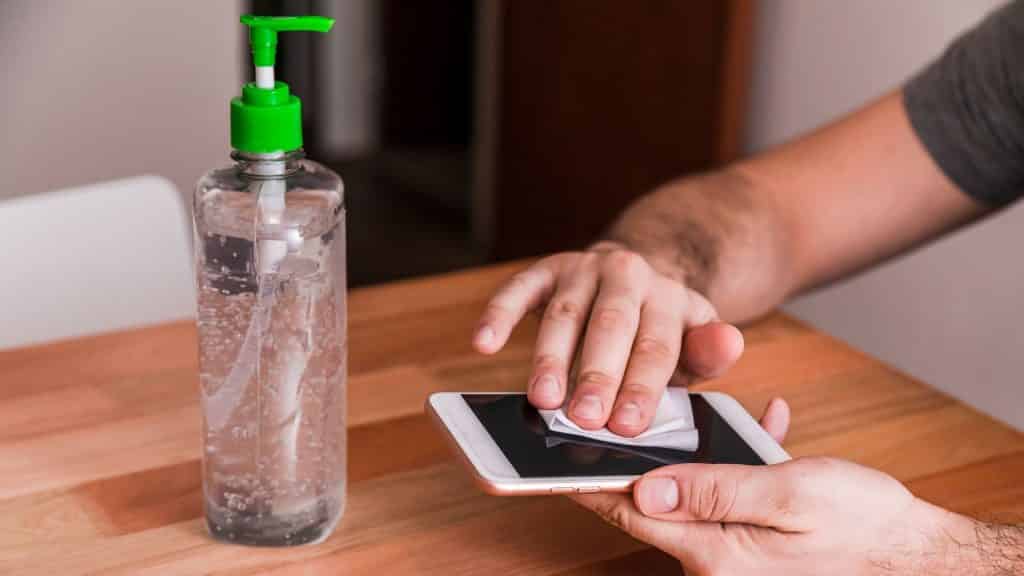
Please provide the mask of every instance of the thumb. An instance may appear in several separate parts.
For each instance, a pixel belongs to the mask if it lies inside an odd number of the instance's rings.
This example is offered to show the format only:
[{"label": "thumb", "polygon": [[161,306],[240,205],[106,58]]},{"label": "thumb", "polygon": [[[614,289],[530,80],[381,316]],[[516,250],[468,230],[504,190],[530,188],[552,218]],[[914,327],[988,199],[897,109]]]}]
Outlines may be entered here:
[{"label": "thumb", "polygon": [[762,466],[683,464],[660,468],[642,477],[634,486],[634,498],[637,509],[652,518],[681,522],[694,521],[747,524],[789,531],[801,531],[798,493],[794,491],[794,481],[785,465]]},{"label": "thumb", "polygon": [[717,321],[688,329],[683,342],[682,361],[687,371],[700,378],[713,378],[722,374],[736,362],[742,354],[744,347],[744,340],[741,332],[735,327],[729,324]]}]

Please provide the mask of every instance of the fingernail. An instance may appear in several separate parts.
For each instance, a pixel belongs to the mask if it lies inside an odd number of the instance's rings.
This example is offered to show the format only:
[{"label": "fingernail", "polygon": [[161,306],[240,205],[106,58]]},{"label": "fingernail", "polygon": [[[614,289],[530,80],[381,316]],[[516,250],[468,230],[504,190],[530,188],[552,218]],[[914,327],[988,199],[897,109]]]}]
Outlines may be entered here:
[{"label": "fingernail", "polygon": [[555,402],[559,401],[560,388],[556,379],[550,375],[544,375],[534,383],[534,392],[537,397]]},{"label": "fingernail", "polygon": [[601,418],[603,412],[602,403],[599,397],[592,394],[588,394],[579,399],[575,405],[573,410],[573,414],[581,419],[593,420]]},{"label": "fingernail", "polygon": [[487,346],[494,340],[495,334],[493,329],[489,326],[483,326],[478,331],[475,338],[475,343],[479,346]]},{"label": "fingernail", "polygon": [[619,423],[632,426],[641,423],[641,413],[640,406],[634,402],[627,402],[618,408],[616,412],[616,419]]},{"label": "fingernail", "polygon": [[665,477],[654,477],[641,480],[636,489],[636,498],[639,509],[645,514],[659,514],[673,511],[678,505],[678,487],[674,479]]}]

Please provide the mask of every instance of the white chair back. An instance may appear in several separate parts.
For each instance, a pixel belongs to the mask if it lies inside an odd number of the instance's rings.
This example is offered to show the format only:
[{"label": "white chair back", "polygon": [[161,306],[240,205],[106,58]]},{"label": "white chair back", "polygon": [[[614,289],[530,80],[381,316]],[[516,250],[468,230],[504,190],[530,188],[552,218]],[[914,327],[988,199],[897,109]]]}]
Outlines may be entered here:
[{"label": "white chair back", "polygon": [[144,176],[0,201],[0,349],[194,316],[194,291],[187,214],[180,195],[170,181],[156,176]]}]

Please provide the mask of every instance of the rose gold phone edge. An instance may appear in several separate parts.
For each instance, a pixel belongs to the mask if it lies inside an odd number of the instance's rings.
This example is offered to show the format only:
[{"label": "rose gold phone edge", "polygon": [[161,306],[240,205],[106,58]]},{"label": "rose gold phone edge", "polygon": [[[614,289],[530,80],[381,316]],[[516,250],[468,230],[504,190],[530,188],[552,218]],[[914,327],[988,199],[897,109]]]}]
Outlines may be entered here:
[{"label": "rose gold phone edge", "polygon": [[[630,492],[633,483],[641,476],[603,477],[529,478],[510,479],[499,481],[483,476],[452,431],[432,404],[432,398],[440,394],[464,394],[448,392],[431,394],[425,401],[425,408],[435,426],[441,429],[446,443],[457,455],[459,460],[468,471],[479,489],[485,493],[497,496],[518,496],[607,492]],[[710,402],[722,418],[726,420],[738,435],[768,464],[789,460],[789,455],[764,432],[757,428],[769,442],[777,448],[777,453],[763,454],[763,446],[756,446],[718,409],[717,402]],[[739,405],[734,398],[725,394],[713,393],[698,393],[705,397],[712,395],[725,397]],[[501,392],[488,394],[522,394],[522,392]],[[744,410],[744,414],[756,424],[756,420]],[[571,484],[565,483],[572,480]]]},{"label": "rose gold phone edge", "polygon": [[[427,411],[434,425],[442,431],[444,439],[450,450],[456,454],[461,464],[470,474],[476,486],[485,493],[496,496],[539,495],[547,495],[555,493],[570,493],[573,491],[563,490],[564,486],[553,479],[549,482],[524,484],[512,482],[506,483],[499,483],[480,474],[477,466],[473,463],[449,428],[444,422],[428,398],[425,403]],[[632,480],[631,480],[615,491],[624,492],[629,490]],[[601,491],[613,491],[602,487]]]}]

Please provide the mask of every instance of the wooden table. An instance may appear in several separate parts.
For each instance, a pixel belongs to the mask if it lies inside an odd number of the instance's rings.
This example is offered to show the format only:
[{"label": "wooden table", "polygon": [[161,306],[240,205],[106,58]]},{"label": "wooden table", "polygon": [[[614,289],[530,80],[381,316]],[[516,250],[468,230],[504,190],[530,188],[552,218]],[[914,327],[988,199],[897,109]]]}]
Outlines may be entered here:
[{"label": "wooden table", "polygon": [[[679,567],[667,557],[623,535],[564,498],[497,498],[478,493],[422,411],[426,395],[439,390],[520,390],[528,376],[534,323],[518,331],[507,350],[492,359],[472,354],[468,342],[484,300],[517,266],[504,266],[353,291],[350,301],[349,453],[351,482],[347,512],[335,535],[319,546],[284,549],[257,549],[216,543],[206,535],[201,517],[196,347],[193,324],[182,322],[0,353],[0,573],[333,574],[551,574],[676,573]],[[916,493],[943,506],[988,517],[1024,513],[1024,435],[784,315],[776,314],[746,329],[747,354],[726,377],[700,387],[730,392],[757,415],[772,396],[785,396],[795,409],[788,450],[795,455],[831,454],[877,467],[906,482]]]}]

